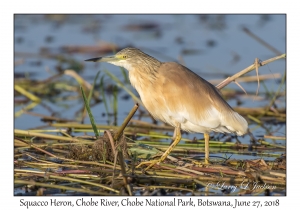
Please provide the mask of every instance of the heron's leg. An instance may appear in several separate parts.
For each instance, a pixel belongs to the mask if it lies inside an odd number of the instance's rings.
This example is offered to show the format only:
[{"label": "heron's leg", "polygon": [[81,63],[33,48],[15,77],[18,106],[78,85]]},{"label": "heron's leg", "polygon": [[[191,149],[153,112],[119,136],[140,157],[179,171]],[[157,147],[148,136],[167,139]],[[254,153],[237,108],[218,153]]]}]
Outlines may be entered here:
[{"label": "heron's leg", "polygon": [[178,122],[174,130],[175,135],[172,143],[169,147],[161,157],[159,160],[159,162],[162,162],[170,153],[176,145],[180,142],[181,138],[180,124]]},{"label": "heron's leg", "polygon": [[204,133],[205,145],[205,163],[208,164],[209,162],[209,134],[208,133]]},{"label": "heron's leg", "polygon": [[180,123],[177,123],[175,128],[174,130],[175,136],[174,140],[167,150],[165,152],[161,157],[159,160],[155,160],[143,162],[138,165],[137,168],[141,166],[142,165],[149,163],[151,164],[144,170],[147,170],[157,163],[159,163],[165,160],[165,159],[170,153],[176,145],[180,142],[181,138]]}]

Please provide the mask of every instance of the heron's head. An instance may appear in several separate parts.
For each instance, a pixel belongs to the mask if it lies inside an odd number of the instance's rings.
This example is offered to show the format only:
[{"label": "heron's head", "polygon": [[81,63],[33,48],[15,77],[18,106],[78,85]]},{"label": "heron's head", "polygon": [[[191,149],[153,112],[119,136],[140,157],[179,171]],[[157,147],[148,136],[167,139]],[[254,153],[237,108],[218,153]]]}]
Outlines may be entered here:
[{"label": "heron's head", "polygon": [[123,49],[114,55],[110,56],[101,57],[93,58],[85,60],[85,61],[100,62],[105,62],[110,63],[114,65],[123,67],[130,71],[133,69],[138,68],[148,68],[154,65],[152,64],[156,62],[157,62],[161,63],[159,61],[136,48],[133,48],[129,47],[124,49]]}]

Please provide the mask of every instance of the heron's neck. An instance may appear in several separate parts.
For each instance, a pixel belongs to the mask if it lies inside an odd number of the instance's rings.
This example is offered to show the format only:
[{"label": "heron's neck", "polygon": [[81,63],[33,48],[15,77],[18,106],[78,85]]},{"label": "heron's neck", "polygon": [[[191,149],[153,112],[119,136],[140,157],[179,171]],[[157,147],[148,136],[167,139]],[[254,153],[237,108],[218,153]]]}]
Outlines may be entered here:
[{"label": "heron's neck", "polygon": [[151,88],[148,86],[154,85],[157,78],[159,66],[162,64],[158,61],[160,63],[157,63],[149,68],[143,64],[139,65],[136,65],[132,66],[131,70],[129,70],[129,79],[132,85],[138,92],[142,99],[143,97],[143,89]]},{"label": "heron's neck", "polygon": [[157,77],[158,70],[161,65],[160,61],[152,57],[147,55],[142,58],[138,58],[128,66],[127,67],[123,66],[129,71],[129,77],[133,86],[135,87],[138,85],[146,85],[150,83],[154,84],[153,83]]}]

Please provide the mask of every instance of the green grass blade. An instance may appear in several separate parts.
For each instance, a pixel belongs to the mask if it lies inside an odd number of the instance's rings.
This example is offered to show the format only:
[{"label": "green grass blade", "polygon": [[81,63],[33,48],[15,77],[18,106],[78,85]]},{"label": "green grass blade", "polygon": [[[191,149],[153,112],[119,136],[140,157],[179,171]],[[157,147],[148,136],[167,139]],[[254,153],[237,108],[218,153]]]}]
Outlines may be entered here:
[{"label": "green grass blade", "polygon": [[96,123],[95,123],[93,115],[92,115],[88,100],[87,99],[86,97],[83,89],[81,85],[80,87],[84,101],[86,110],[87,110],[90,120],[92,126],[96,137],[98,138],[100,136],[98,130],[96,126]]},{"label": "green grass blade", "polygon": [[128,75],[126,72],[126,70],[122,67],[120,67],[120,69],[123,75],[125,83],[128,84],[130,84],[129,80]]},{"label": "green grass blade", "polygon": [[115,120],[114,124],[117,125],[117,121],[118,105],[118,88],[119,87],[115,86],[113,88],[113,109]]}]

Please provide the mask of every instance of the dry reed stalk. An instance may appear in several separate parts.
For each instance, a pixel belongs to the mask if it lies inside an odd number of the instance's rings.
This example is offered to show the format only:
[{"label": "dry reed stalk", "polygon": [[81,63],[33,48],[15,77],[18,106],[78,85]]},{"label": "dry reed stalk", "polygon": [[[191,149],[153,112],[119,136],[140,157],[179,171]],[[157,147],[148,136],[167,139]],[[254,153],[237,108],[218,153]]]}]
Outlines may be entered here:
[{"label": "dry reed stalk", "polygon": [[[282,55],[277,56],[261,62],[256,62],[253,64],[244,69],[230,77],[229,77],[222,82],[216,86],[216,88],[221,89],[228,85],[230,83],[234,81],[238,78],[247,73],[251,71],[274,61],[279,59],[286,58],[286,54],[282,54]],[[257,59],[256,61],[258,61]]]}]

